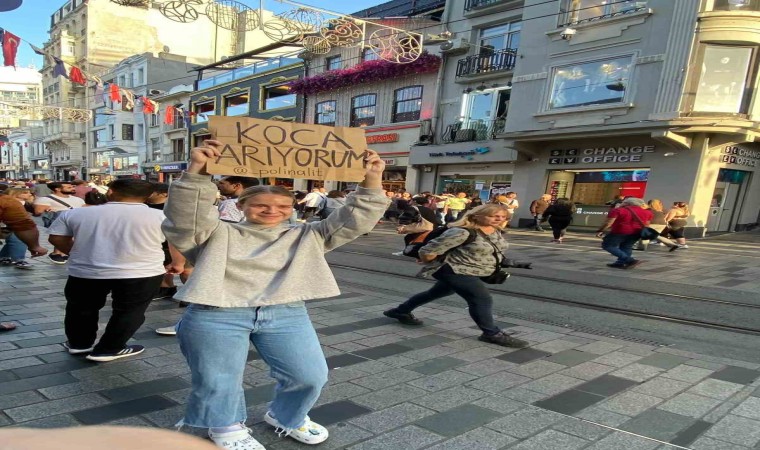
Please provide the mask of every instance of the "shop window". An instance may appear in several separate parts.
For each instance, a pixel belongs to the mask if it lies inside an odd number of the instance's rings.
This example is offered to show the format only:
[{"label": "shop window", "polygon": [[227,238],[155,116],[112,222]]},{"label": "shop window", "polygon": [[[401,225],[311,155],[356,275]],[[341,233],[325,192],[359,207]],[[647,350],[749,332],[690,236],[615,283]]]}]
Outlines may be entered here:
[{"label": "shop window", "polygon": [[270,86],[263,89],[263,110],[269,110],[296,106],[296,94],[292,93],[289,86],[282,84],[283,85]]},{"label": "shop window", "polygon": [[632,56],[623,57],[576,64],[555,68],[553,75],[550,108],[556,109],[620,103],[624,102],[629,83],[629,78],[632,66]]},{"label": "shop window", "polygon": [[196,123],[204,123],[208,121],[208,116],[215,115],[215,102],[214,100],[206,102],[198,103],[194,105],[194,112],[196,113],[195,120]]},{"label": "shop window", "polygon": [[357,97],[353,97],[351,101],[351,119],[350,126],[355,127],[361,127],[370,126],[375,123],[376,102],[377,94],[366,94]]},{"label": "shop window", "polygon": [[122,140],[130,140],[130,141],[134,140],[134,125],[128,124],[122,124]]},{"label": "shop window", "polygon": [[412,86],[394,90],[394,101],[392,122],[397,122],[414,121],[419,120],[422,102],[422,96],[423,86]]},{"label": "shop window", "polygon": [[752,94],[752,84],[749,80],[752,75],[751,68],[754,48],[716,45],[705,45],[698,86],[697,86],[693,109],[695,112],[746,113]]},{"label": "shop window", "polygon": [[563,0],[561,6],[559,18],[559,27],[563,26],[587,22],[634,12],[645,9],[647,4],[647,0],[617,0],[613,1],[605,0]]},{"label": "shop window", "polygon": [[226,116],[233,116],[248,115],[250,109],[249,104],[249,100],[250,96],[248,92],[237,94],[224,97],[224,107]]},{"label": "shop window", "polygon": [[139,167],[138,156],[124,156],[120,157],[113,157],[113,166],[112,164],[114,170],[137,170]]},{"label": "shop window", "polygon": [[335,56],[329,57],[325,59],[325,69],[328,71],[333,70],[337,70],[342,68],[342,62],[341,57],[342,56],[339,55]]},{"label": "shop window", "polygon": [[329,126],[334,126],[336,121],[336,101],[331,100],[318,103],[315,106],[315,112],[314,123],[317,124]]}]

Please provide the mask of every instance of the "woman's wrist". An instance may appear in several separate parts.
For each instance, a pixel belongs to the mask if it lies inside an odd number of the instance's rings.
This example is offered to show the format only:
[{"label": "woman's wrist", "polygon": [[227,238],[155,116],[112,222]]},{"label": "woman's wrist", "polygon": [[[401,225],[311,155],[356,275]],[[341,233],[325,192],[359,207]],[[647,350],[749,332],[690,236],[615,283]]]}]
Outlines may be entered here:
[{"label": "woman's wrist", "polygon": [[205,175],[207,174],[206,170],[206,164],[190,163],[186,172],[189,173]]}]

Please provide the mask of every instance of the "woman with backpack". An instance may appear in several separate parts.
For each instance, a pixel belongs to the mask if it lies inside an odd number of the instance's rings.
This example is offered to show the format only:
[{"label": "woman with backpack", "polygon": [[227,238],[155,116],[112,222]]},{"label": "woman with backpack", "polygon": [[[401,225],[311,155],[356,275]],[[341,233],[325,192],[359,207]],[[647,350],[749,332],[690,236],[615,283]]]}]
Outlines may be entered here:
[{"label": "woman with backpack", "polygon": [[507,220],[508,210],[507,206],[496,204],[488,204],[472,210],[461,219],[449,225],[449,229],[419,249],[419,260],[428,264],[420,274],[430,274],[438,281],[431,289],[415,295],[397,307],[383,312],[385,316],[396,319],[405,325],[423,325],[422,320],[416,318],[412,313],[414,309],[440,298],[456,293],[465,299],[468,305],[469,314],[483,333],[478,339],[482,341],[508,347],[522,348],[528,346],[528,342],[509,336],[495,325],[492,310],[493,299],[484,280],[499,274],[506,276],[501,270],[507,243],[500,231],[502,224]]}]

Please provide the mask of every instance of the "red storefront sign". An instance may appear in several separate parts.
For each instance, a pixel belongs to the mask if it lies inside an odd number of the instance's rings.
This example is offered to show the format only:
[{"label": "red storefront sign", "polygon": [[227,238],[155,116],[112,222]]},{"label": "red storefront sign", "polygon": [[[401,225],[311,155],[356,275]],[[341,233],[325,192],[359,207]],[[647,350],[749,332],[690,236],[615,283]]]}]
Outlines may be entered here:
[{"label": "red storefront sign", "polygon": [[399,133],[388,133],[384,134],[372,135],[366,136],[366,140],[367,144],[386,143],[391,143],[399,141]]}]

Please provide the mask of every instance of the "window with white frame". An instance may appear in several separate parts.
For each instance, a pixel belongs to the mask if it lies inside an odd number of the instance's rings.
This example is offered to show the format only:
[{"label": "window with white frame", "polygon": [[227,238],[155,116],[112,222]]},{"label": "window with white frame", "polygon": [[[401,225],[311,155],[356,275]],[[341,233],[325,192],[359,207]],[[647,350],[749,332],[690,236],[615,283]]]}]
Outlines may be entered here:
[{"label": "window with white frame", "polygon": [[225,116],[232,116],[247,115],[249,112],[249,94],[247,92],[237,94],[224,97]]},{"label": "window with white frame", "polygon": [[210,101],[197,103],[194,106],[194,112],[196,113],[195,120],[196,123],[204,123],[208,121],[208,116],[215,115],[215,109],[216,103],[214,99]]},{"label": "window with white frame", "polygon": [[286,84],[282,84],[280,85],[270,86],[263,88],[262,105],[264,110],[293,107],[296,106],[296,101],[297,97],[296,94],[291,92],[290,87]]},{"label": "window with white frame", "polygon": [[365,48],[362,52],[362,61],[368,61],[379,60],[380,58],[379,56],[373,49],[369,48]]},{"label": "window with white frame", "polygon": [[633,63],[632,55],[558,67],[554,69],[549,107],[553,109],[620,103],[624,102],[629,86],[629,78]]},{"label": "window with white frame", "polygon": [[520,40],[521,22],[517,21],[494,26],[495,27],[484,28],[480,30],[479,46],[479,55],[490,55],[502,50],[515,49],[519,47]]},{"label": "window with white frame", "polygon": [[581,23],[607,17],[612,17],[644,9],[647,7],[647,0],[562,0],[562,4],[560,13],[559,26]]},{"label": "window with white frame", "polygon": [[394,98],[392,122],[397,122],[414,121],[419,120],[421,111],[423,87],[418,85],[401,88],[394,91]]},{"label": "window with white frame", "polygon": [[694,112],[739,113],[746,113],[752,93],[752,84],[750,80],[754,48],[723,45],[705,45],[703,58],[693,108]]},{"label": "window with white frame", "polygon": [[374,125],[375,121],[377,94],[366,94],[358,96],[352,98],[351,103],[351,117],[350,126],[355,127],[362,127]]},{"label": "window with white frame", "polygon": [[317,103],[315,106],[315,112],[314,123],[317,124],[329,126],[334,126],[336,121],[336,100],[330,100]]}]

